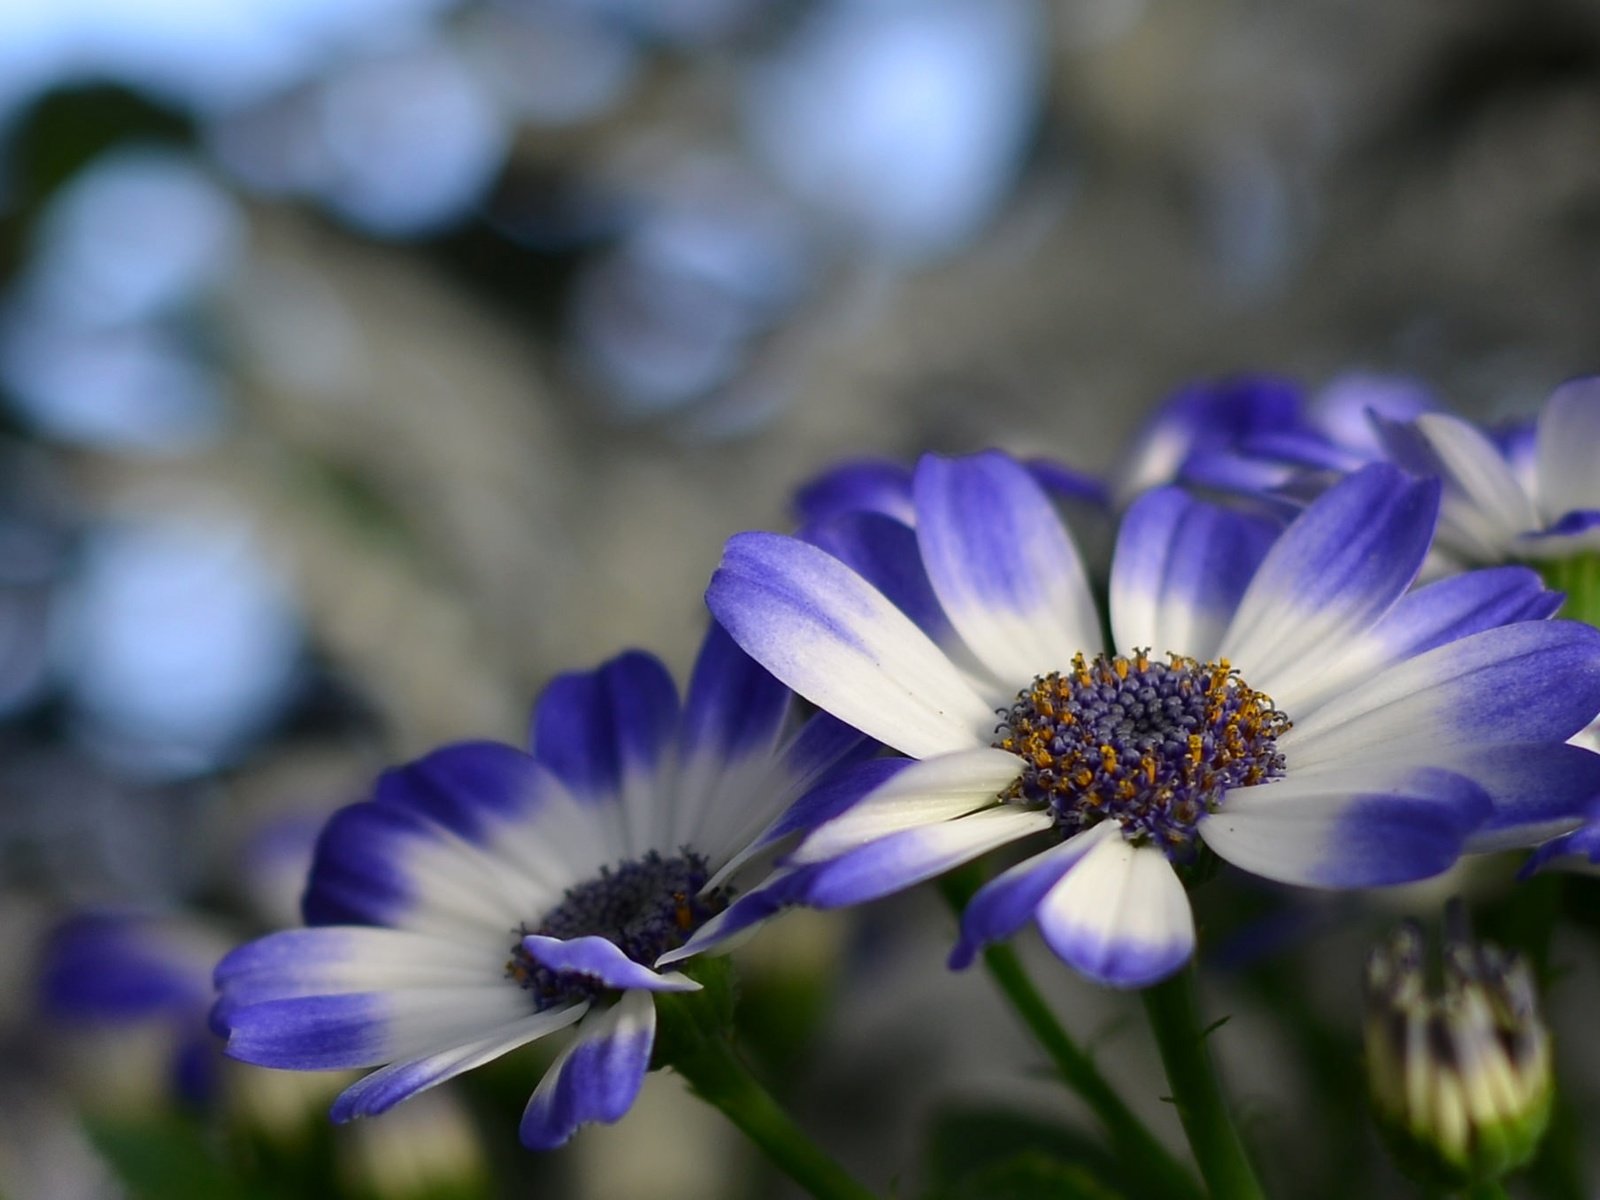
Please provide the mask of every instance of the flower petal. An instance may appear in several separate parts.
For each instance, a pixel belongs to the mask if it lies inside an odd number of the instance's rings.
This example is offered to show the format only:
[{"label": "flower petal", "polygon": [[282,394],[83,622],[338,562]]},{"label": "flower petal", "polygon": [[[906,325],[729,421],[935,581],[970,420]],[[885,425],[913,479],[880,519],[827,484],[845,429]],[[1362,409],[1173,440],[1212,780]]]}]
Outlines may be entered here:
[{"label": "flower petal", "polygon": [[378,804],[391,805],[419,814],[474,845],[486,845],[495,830],[509,820],[525,820],[540,805],[547,790],[542,769],[526,752],[502,743],[475,741],[448,745],[407,764],[383,772],[375,785],[373,798]]},{"label": "flower petal", "polygon": [[609,939],[594,935],[563,939],[539,935],[526,935],[520,943],[531,959],[554,972],[579,974],[614,989],[640,989],[648,991],[697,991],[702,985],[674,971],[663,974],[633,960]]},{"label": "flower petal", "polygon": [[1048,813],[1007,806],[992,807],[962,818],[894,833],[827,862],[814,865],[796,873],[800,901],[816,908],[836,908],[876,899],[914,885],[1006,843],[1049,829],[1052,821]]},{"label": "flower petal", "polygon": [[713,614],[745,650],[806,699],[878,740],[915,757],[984,744],[995,714],[939,649],[883,595],[830,555],[795,538],[748,532],[731,538],[705,597]]},{"label": "flower petal", "polygon": [[1540,508],[1551,518],[1582,510],[1600,510],[1600,433],[1600,375],[1570,381],[1553,391],[1538,419],[1536,448]]},{"label": "flower petal", "polygon": [[590,1122],[614,1123],[627,1113],[638,1093],[650,1061],[655,1031],[655,1003],[648,992],[628,991],[609,1010],[582,1023],[578,1037],[550,1066],[524,1111],[520,1131],[521,1142],[532,1150],[549,1150],[565,1144],[580,1125]]},{"label": "flower petal", "polygon": [[948,960],[952,969],[966,969],[985,945],[1010,938],[1031,919],[1043,898],[1068,871],[1103,838],[1121,835],[1116,821],[1106,820],[1045,851],[1024,860],[988,882],[973,896],[962,913],[960,937]]},{"label": "flower petal", "polygon": [[1470,423],[1447,413],[1428,413],[1405,425],[1381,420],[1377,423],[1393,458],[1417,475],[1439,478],[1443,484],[1438,535],[1441,546],[1474,562],[1491,563],[1506,559],[1518,534],[1541,525],[1534,504],[1493,442]]},{"label": "flower petal", "polygon": [[1135,846],[1121,837],[1103,837],[1074,865],[1037,906],[1036,914],[1042,937],[1057,956],[1084,975],[1112,987],[1136,988],[1155,983],[1180,969],[1193,953],[1195,934],[1192,912],[1184,889],[1167,857],[1153,846]]},{"label": "flower petal", "polygon": [[340,810],[329,821],[318,841],[303,908],[308,924],[364,924],[393,926],[446,936],[471,938],[483,930],[508,929],[531,914],[537,915],[558,900],[566,887],[616,854],[605,851],[606,838],[590,807],[588,819],[552,777],[544,776],[548,795],[538,811],[538,820],[504,822],[481,846],[470,843],[410,806],[365,801]]},{"label": "flower petal", "polygon": [[1242,595],[1278,531],[1264,519],[1198,500],[1179,488],[1162,488],[1142,495],[1126,512],[1118,536],[1111,574],[1110,605],[1114,644],[1120,654],[1147,647],[1159,655],[1172,651],[1205,661],[1211,659]]},{"label": "flower petal", "polygon": [[1313,502],[1272,546],[1244,595],[1217,653],[1237,666],[1251,686],[1286,704],[1280,693],[1290,692],[1307,647],[1336,646],[1366,630],[1393,604],[1415,578],[1431,539],[1437,504],[1437,483],[1410,481],[1393,467],[1377,463],[1349,476]]},{"label": "flower petal", "polygon": [[1600,821],[1592,821],[1579,829],[1541,845],[1529,858],[1519,873],[1519,878],[1525,879],[1545,870],[1571,871],[1582,874],[1600,874]]},{"label": "flower petal", "polygon": [[1492,811],[1486,793],[1465,776],[1437,768],[1406,766],[1384,768],[1363,764],[1355,770],[1327,769],[1228,792],[1220,810],[1202,819],[1199,829],[1207,844],[1224,859],[1255,874],[1281,882],[1329,888],[1356,888],[1389,885],[1431,877],[1451,867],[1462,852],[1467,838]]},{"label": "flower petal", "polygon": [[440,935],[464,935],[475,929],[500,927],[511,911],[481,884],[483,856],[420,814],[400,806],[361,802],[337,811],[319,837],[302,909],[308,924],[397,926]]},{"label": "flower petal", "polygon": [[1506,566],[1453,575],[1407,592],[1371,630],[1336,646],[1307,648],[1316,663],[1297,673],[1291,689],[1273,700],[1286,711],[1308,713],[1334,696],[1354,688],[1389,665],[1484,630],[1522,621],[1541,620],[1554,615],[1561,603],[1561,594],[1546,589],[1538,575],[1527,568]]},{"label": "flower petal", "polygon": [[661,800],[657,776],[676,741],[679,719],[678,693],[670,674],[656,657],[637,650],[618,655],[594,671],[560,674],[548,685],[536,704],[529,733],[534,757],[552,771],[575,795],[595,802],[620,805],[627,853],[635,855],[660,846],[670,826],[671,814]]},{"label": "flower petal", "polygon": [[1600,796],[1600,754],[1570,743],[1544,744],[1512,744],[1464,746],[1442,764],[1472,779],[1488,793],[1494,810],[1486,822],[1468,839],[1468,852],[1483,853],[1535,845],[1573,828]]},{"label": "flower petal", "polygon": [[725,630],[713,623],[705,634],[690,680],[682,717],[680,749],[687,763],[701,756],[714,761],[770,755],[782,734],[792,695],[784,685],[741,650]]},{"label": "flower petal", "polygon": [[891,771],[872,763],[883,779],[857,801],[814,830],[790,857],[796,863],[817,862],[843,854],[884,836],[911,828],[945,822],[998,803],[1001,795],[1020,775],[1024,764],[1017,754],[989,747],[899,764]]},{"label": "flower petal", "polygon": [[442,1046],[467,1042],[527,1014],[527,995],[502,979],[492,979],[478,987],[432,987],[274,999],[238,1007],[227,1014],[227,1055],[258,1065],[303,1070],[374,1066],[435,1051]]},{"label": "flower petal", "polygon": [[1476,633],[1396,664],[1296,722],[1278,741],[1293,771],[1321,764],[1386,756],[1433,755],[1430,761],[1448,763],[1439,755],[1462,746],[1516,742],[1560,742],[1586,726],[1600,708],[1600,630],[1569,620],[1523,622]]},{"label": "flower petal", "polygon": [[365,1076],[339,1094],[329,1113],[335,1123],[342,1123],[358,1117],[379,1115],[410,1097],[501,1056],[518,1047],[578,1021],[590,1007],[587,1002],[525,1016],[478,1039],[390,1065]]},{"label": "flower petal", "polygon": [[285,930],[270,934],[234,949],[219,962],[214,973],[216,989],[235,1006],[288,997],[423,987],[469,986],[502,978],[512,936],[483,938],[473,941],[380,927],[345,926]]},{"label": "flower petal", "polygon": [[657,969],[703,953],[721,953],[732,949],[735,941],[754,931],[755,927],[793,906],[803,902],[803,882],[813,867],[781,868],[756,887],[738,896],[729,907],[701,926],[683,946],[662,955],[655,964]]},{"label": "flower petal", "polygon": [[947,616],[968,647],[997,678],[1015,689],[1044,671],[1069,663],[1075,652],[1096,652],[1102,643],[1098,613],[1075,547],[1050,501],[1023,467],[1005,455],[993,452],[957,459],[924,456],[914,476],[918,540],[929,578]]},{"label": "flower petal", "polygon": [[877,589],[942,648],[964,650],[932,586],[922,560],[917,534],[909,524],[875,513],[854,513],[809,526],[803,532],[804,538],[837,558]]},{"label": "flower petal", "polygon": [[824,521],[849,513],[870,512],[885,514],[908,525],[915,519],[911,496],[911,470],[903,464],[884,459],[860,459],[839,464],[819,474],[798,489],[793,500],[795,509],[804,523]]}]

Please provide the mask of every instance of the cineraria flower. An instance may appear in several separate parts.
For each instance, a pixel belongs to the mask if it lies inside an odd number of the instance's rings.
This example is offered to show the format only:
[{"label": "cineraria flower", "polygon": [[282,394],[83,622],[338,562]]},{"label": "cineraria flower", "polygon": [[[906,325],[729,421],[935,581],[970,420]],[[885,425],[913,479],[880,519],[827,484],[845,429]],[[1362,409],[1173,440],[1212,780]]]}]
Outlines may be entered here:
[{"label": "cineraria flower", "polygon": [[1600,376],[1571,381],[1553,391],[1534,426],[1520,425],[1490,435],[1457,416],[1429,412],[1406,424],[1384,422],[1384,433],[1392,458],[1417,474],[1439,478],[1443,485],[1437,543],[1455,567],[1593,555],[1600,547]]},{"label": "cineraria flower", "polygon": [[[921,881],[1006,843],[1036,836],[1055,843],[989,882],[967,907],[953,963],[964,966],[983,943],[1010,936],[1032,918],[1059,957],[1096,980],[1130,988],[1162,979],[1188,960],[1196,934],[1178,869],[1207,846],[1228,862],[1273,880],[1347,889],[1414,880],[1446,870],[1462,852],[1528,844],[1565,829],[1600,784],[1600,759],[1563,743],[1600,705],[1600,631],[1546,619],[1560,601],[1526,568],[1503,568],[1457,576],[1408,593],[1433,533],[1439,487],[1375,463],[1317,498],[1280,536],[1267,522],[1163,487],[1136,500],[1119,530],[1110,583],[1110,646],[1072,541],[1040,488],[1014,460],[993,452],[962,459],[923,458],[914,476],[915,529],[881,546],[885,561],[864,572],[797,538],[754,532],[733,537],[707,594],[714,614],[746,650],[804,697],[914,760],[875,764],[887,777],[852,808],[815,829],[800,846],[777,898],[826,908],[868,900]],[[868,577],[900,580],[898,607]]]},{"label": "cineraria flower", "polygon": [[209,970],[225,943],[209,929],[189,920],[122,911],[83,912],[63,921],[45,938],[38,970],[39,1003],[48,1022],[60,1028],[114,1030],[126,1033],[129,1041],[161,1038],[170,1050],[168,1064],[173,1094],[188,1102],[201,1103],[210,1098],[216,1083],[216,1044],[207,1034],[204,1016],[210,1001]]},{"label": "cineraria flower", "polygon": [[1170,482],[1249,497],[1272,508],[1275,501],[1287,501],[1292,512],[1329,482],[1328,471],[1343,474],[1385,456],[1371,414],[1403,421],[1435,408],[1431,394],[1420,384],[1407,378],[1357,372],[1340,376],[1307,400],[1294,382],[1271,376],[1247,376],[1188,385],[1163,402],[1141,428],[1116,475],[1113,491],[1119,505],[1125,506],[1141,492]]},{"label": "cineraria flower", "polygon": [[654,992],[698,989],[699,984],[664,964],[720,945],[771,910],[744,904],[729,881],[732,869],[794,829],[785,807],[826,790],[834,768],[875,749],[853,730],[822,714],[795,727],[790,694],[714,628],[703,645],[683,704],[665,667],[647,653],[627,652],[591,672],[561,675],[543,692],[531,720],[531,752],[488,742],[455,744],[380,776],[372,798],[339,811],[322,833],[303,906],[308,928],[273,934],[235,950],[218,965],[216,1022],[228,1033],[227,1053],[251,1063],[297,1070],[383,1066],[344,1091],[332,1109],[336,1121],[383,1112],[407,1097],[565,1026],[579,1027],[534,1092],[522,1119],[521,1140],[535,1150],[560,1145],[584,1122],[616,1122],[630,1108],[651,1059],[655,1025]]}]

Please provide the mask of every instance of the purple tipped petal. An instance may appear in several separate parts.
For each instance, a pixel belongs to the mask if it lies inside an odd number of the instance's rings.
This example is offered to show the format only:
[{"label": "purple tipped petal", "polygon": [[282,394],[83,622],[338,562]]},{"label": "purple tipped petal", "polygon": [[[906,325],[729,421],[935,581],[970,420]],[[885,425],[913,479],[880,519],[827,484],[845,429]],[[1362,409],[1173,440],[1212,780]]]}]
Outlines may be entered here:
[{"label": "purple tipped petal", "polygon": [[1252,686],[1285,702],[1279,691],[1289,692],[1306,647],[1332,646],[1367,631],[1394,603],[1414,579],[1429,546],[1438,506],[1438,484],[1411,481],[1395,468],[1380,464],[1364,468],[1319,496],[1273,545],[1248,587],[1218,651],[1239,667]]},{"label": "purple tipped petal", "polygon": [[1361,688],[1367,680],[1390,665],[1485,630],[1512,623],[1549,618],[1561,604],[1561,594],[1547,590],[1535,573],[1523,567],[1501,567],[1455,575],[1409,592],[1367,633],[1339,644],[1308,647],[1292,689],[1273,697],[1286,711],[1309,712],[1331,698]]},{"label": "purple tipped petal", "polygon": [[1538,575],[1527,568],[1507,566],[1465,573],[1429,584],[1404,595],[1373,631],[1393,660],[1410,657],[1488,629],[1521,621],[1540,620],[1553,616],[1562,603],[1560,594],[1547,589]]},{"label": "purple tipped petal", "polygon": [[1449,868],[1465,849],[1467,839],[1493,811],[1486,792],[1464,776],[1438,768],[1365,766],[1347,771],[1331,769],[1228,792],[1221,810],[1202,819],[1199,831],[1213,850],[1226,860],[1257,875],[1287,883],[1330,888],[1357,888],[1390,885],[1431,877]]},{"label": "purple tipped petal", "polygon": [[1487,852],[1533,845],[1566,831],[1581,820],[1600,796],[1600,755],[1576,745],[1560,743],[1552,745],[1508,744],[1466,747],[1450,759],[1449,767],[1473,780],[1488,793],[1494,810],[1484,824],[1468,839],[1469,852]]},{"label": "purple tipped petal", "polygon": [[1174,652],[1209,660],[1259,564],[1278,533],[1269,521],[1195,499],[1179,488],[1163,488],[1144,494],[1128,509],[1119,532],[1111,578],[1111,612],[1114,641],[1120,653],[1146,647],[1161,653]]},{"label": "purple tipped petal", "polygon": [[318,840],[307,889],[302,901],[303,916],[308,925],[391,925],[416,905],[415,885],[405,868],[411,849],[419,843],[431,842],[436,834],[426,821],[411,812],[364,802],[341,809],[331,817]]},{"label": "purple tipped petal", "polygon": [[679,716],[677,689],[668,671],[653,655],[630,650],[592,671],[557,675],[538,700],[532,720],[531,737],[534,758],[554,772],[578,797],[614,802],[623,798],[629,777],[652,776],[677,733]]},{"label": "purple tipped petal", "polygon": [[574,973],[593,979],[609,988],[655,991],[698,991],[701,985],[677,973],[662,974],[631,959],[610,940],[599,936],[583,936],[565,940],[541,935],[527,935],[522,940],[522,946],[532,960],[556,973]]},{"label": "purple tipped petal", "polygon": [[128,914],[92,913],[71,918],[54,929],[45,944],[39,970],[39,995],[48,1015],[64,1020],[101,1021],[136,1020],[157,1014],[188,1015],[203,1012],[210,994],[204,962],[153,921]]},{"label": "purple tipped petal", "polygon": [[849,769],[880,752],[882,747],[859,731],[827,713],[818,713],[804,723],[780,753],[781,762],[796,791],[804,791],[820,783],[831,771]]},{"label": "purple tipped petal", "polygon": [[435,751],[411,763],[383,772],[375,786],[374,801],[417,813],[467,841],[482,845],[493,828],[508,818],[524,818],[539,802],[544,784],[543,769],[526,753],[508,745],[484,741],[453,744]]},{"label": "purple tipped petal", "polygon": [[966,969],[985,945],[1010,938],[1032,918],[1044,897],[1068,871],[1104,837],[1117,835],[1115,821],[1105,821],[1052,848],[1017,864],[983,886],[972,898],[962,913],[960,937],[949,958],[951,969]]},{"label": "purple tipped petal", "polygon": [[704,925],[681,947],[662,956],[656,964],[658,968],[704,953],[714,953],[728,948],[728,944],[789,908],[802,903],[805,879],[816,868],[802,868],[782,870],[751,891],[741,895],[726,909]]},{"label": "purple tipped petal", "polygon": [[611,1009],[597,1017],[593,1015],[580,1026],[578,1039],[556,1059],[532,1096],[521,1120],[521,1143],[533,1150],[550,1150],[565,1144],[581,1125],[591,1122],[614,1123],[627,1113],[638,1093],[651,1058],[655,1025],[654,1003],[647,992],[626,992]]},{"label": "purple tipped petal", "polygon": [[906,524],[915,520],[911,496],[911,470],[906,465],[885,460],[861,460],[841,464],[817,476],[797,490],[794,506],[803,523],[823,522],[845,514],[868,512],[884,514]]},{"label": "purple tipped petal", "polygon": [[1529,858],[1519,873],[1519,878],[1525,879],[1545,870],[1561,870],[1589,874],[1597,873],[1596,868],[1600,866],[1600,820],[1592,822],[1570,833],[1552,840],[1539,847]]},{"label": "purple tipped petal", "polygon": [[1303,424],[1300,390],[1291,381],[1265,376],[1248,376],[1186,386],[1163,402],[1141,431],[1120,473],[1116,499],[1124,505],[1145,489],[1179,481],[1191,459],[1206,451],[1236,447],[1252,436],[1298,428]]},{"label": "purple tipped petal", "polygon": [[1448,765],[1449,754],[1461,747],[1522,742],[1560,742],[1587,726],[1600,708],[1600,630],[1569,620],[1523,622],[1476,633],[1401,662],[1302,718],[1278,742],[1293,766],[1306,767],[1385,755],[1412,758],[1434,754],[1432,761]]},{"label": "purple tipped petal", "polygon": [[306,1070],[374,1066],[463,1045],[527,1015],[526,995],[495,976],[472,987],[423,987],[340,994],[295,996],[243,1005],[228,1010],[224,1017],[229,1036],[226,1054],[262,1066]]},{"label": "purple tipped petal", "polygon": [[1521,534],[1521,539],[1534,543],[1544,539],[1580,536],[1600,526],[1600,510],[1592,509],[1584,509],[1567,512],[1544,529],[1531,531]]},{"label": "purple tipped petal", "polygon": [[916,533],[906,523],[875,513],[854,513],[807,527],[804,537],[853,569],[893,603],[937,643],[944,647],[955,641],[954,631],[938,600],[924,567]]},{"label": "purple tipped petal", "polygon": [[1004,454],[992,452],[955,460],[924,456],[914,477],[918,540],[927,574],[949,620],[976,657],[1001,680],[1016,687],[1053,665],[1070,662],[1073,653],[1098,650],[1102,641],[1098,613],[1075,547],[1051,502],[1022,467]]},{"label": "purple tipped petal", "polygon": [[1193,953],[1195,936],[1192,912],[1183,886],[1165,855],[1153,846],[1136,847],[1121,837],[1101,837],[1042,900],[1035,910],[1041,934],[1053,952],[1069,965],[1095,981],[1117,988],[1139,988],[1159,981],[1180,969]]},{"label": "purple tipped petal", "polygon": [[771,845],[795,833],[808,831],[838,816],[916,761],[900,758],[883,758],[861,763],[833,776],[801,797],[787,809],[761,839],[763,845]]},{"label": "purple tipped petal", "polygon": [[780,735],[789,710],[791,694],[786,687],[740,649],[721,627],[713,623],[706,633],[689,684],[682,720],[681,747],[686,757],[699,753],[725,759],[770,752]]},{"label": "purple tipped petal", "polygon": [[526,1043],[571,1024],[581,1018],[589,1008],[587,1002],[561,1009],[529,1015],[485,1037],[429,1055],[393,1064],[365,1076],[339,1094],[330,1111],[331,1120],[341,1124],[358,1117],[379,1115],[406,1099],[498,1057]]},{"label": "purple tipped petal", "polygon": [[386,1061],[390,1052],[388,1010],[382,995],[356,993],[276,1000],[240,1007],[228,1014],[229,1040],[225,1051],[229,1056],[261,1066],[308,1070],[372,1066]]},{"label": "purple tipped petal", "polygon": [[975,745],[993,724],[993,711],[939,649],[899,609],[846,566],[813,545],[777,535],[746,532],[731,539],[707,592],[706,601],[717,619],[749,654],[807,699],[873,737],[908,754],[928,754]]},{"label": "purple tipped petal", "polygon": [[806,871],[800,890],[803,903],[818,908],[837,908],[879,898],[933,877],[1002,845],[1051,827],[1049,814],[999,806],[962,818],[892,834]]},{"label": "purple tipped petal", "polygon": [[1058,499],[1085,503],[1104,508],[1110,504],[1109,485],[1103,480],[1076,470],[1054,459],[1035,457],[1023,461],[1023,465],[1040,486]]}]

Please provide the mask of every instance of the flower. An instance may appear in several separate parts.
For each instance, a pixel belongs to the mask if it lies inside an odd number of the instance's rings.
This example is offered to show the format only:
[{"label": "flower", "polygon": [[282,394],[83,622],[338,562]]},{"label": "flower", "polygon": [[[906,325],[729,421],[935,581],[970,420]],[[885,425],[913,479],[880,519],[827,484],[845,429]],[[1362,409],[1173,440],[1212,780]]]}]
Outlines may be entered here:
[{"label": "flower", "polygon": [[[120,910],[94,910],[73,914],[54,927],[43,942],[38,970],[39,1001],[43,1016],[57,1029],[117,1031],[131,1065],[121,1075],[131,1079],[149,1067],[141,1052],[157,1046],[172,1096],[197,1105],[214,1097],[218,1062],[215,1043],[206,1033],[205,1014],[210,998],[208,971],[226,942],[201,922],[176,916]],[[109,1069],[103,1052],[97,1064],[99,1085],[103,1091]]]},{"label": "flower", "polygon": [[1111,492],[1121,507],[1144,491],[1170,482],[1250,499],[1273,511],[1295,511],[1334,477],[1386,457],[1372,416],[1404,421],[1436,407],[1430,393],[1419,382],[1403,377],[1354,372],[1336,378],[1307,400],[1294,382],[1273,376],[1251,375],[1188,384],[1166,399],[1141,426],[1115,475]]},{"label": "flower", "polygon": [[1383,1129],[1402,1164],[1431,1184],[1457,1189],[1475,1180],[1496,1179],[1528,1161],[1537,1150],[1548,1122],[1555,1093],[1550,1036],[1542,1020],[1531,968],[1523,957],[1471,939],[1459,907],[1449,911],[1462,927],[1447,934],[1443,950],[1443,991],[1429,995],[1423,935],[1414,922],[1404,924],[1370,954],[1365,975],[1365,1039],[1369,1087]]},{"label": "flower", "polygon": [[[795,852],[785,898],[826,908],[887,895],[1019,838],[1050,837],[1054,844],[990,881],[967,907],[952,964],[964,966],[984,943],[1012,935],[1033,917],[1058,956],[1096,981],[1140,987],[1176,971],[1193,952],[1194,922],[1177,869],[1206,846],[1237,866],[1277,881],[1350,889],[1424,878],[1448,868],[1462,852],[1529,844],[1566,829],[1600,784],[1600,758],[1563,743],[1600,705],[1600,632],[1577,623],[1545,621],[1559,601],[1530,570],[1511,567],[1465,574],[1408,593],[1433,533],[1439,487],[1374,463],[1328,489],[1280,535],[1265,520],[1161,487],[1136,500],[1120,526],[1110,579],[1110,647],[1072,541],[1041,490],[1012,458],[993,452],[956,460],[925,456],[914,475],[915,523],[873,569],[852,568],[815,546],[780,535],[747,532],[731,539],[708,591],[709,607],[741,646],[799,694],[905,755],[859,803],[815,828]],[[908,615],[872,583],[877,576],[900,580],[899,594],[922,597]]]},{"label": "flower", "polygon": [[1550,560],[1600,552],[1600,381],[1597,376],[1569,381],[1550,395],[1535,425],[1518,425],[1491,434],[1460,418],[1446,413],[1426,413],[1407,423],[1383,422],[1383,430],[1391,458],[1419,475],[1439,478],[1443,484],[1437,545],[1458,567],[1524,560]]},{"label": "flower", "polygon": [[823,714],[798,724],[789,693],[714,628],[704,642],[684,702],[662,663],[644,652],[626,652],[593,671],[559,675],[540,697],[531,722],[531,752],[490,742],[453,744],[380,776],[372,798],[339,811],[322,833],[303,906],[308,928],[278,932],[236,949],[217,966],[215,1022],[228,1033],[227,1053],[250,1063],[301,1070],[385,1065],[345,1090],[333,1105],[335,1121],[379,1113],[414,1094],[568,1025],[579,1029],[534,1091],[521,1123],[521,1140],[535,1150],[561,1145],[583,1122],[620,1120],[632,1103],[651,1059],[655,1028],[654,992],[696,990],[701,985],[664,964],[721,945],[771,912],[734,892],[731,872],[794,829],[786,808],[805,798],[815,813],[829,813],[833,769],[875,750],[861,735]]}]

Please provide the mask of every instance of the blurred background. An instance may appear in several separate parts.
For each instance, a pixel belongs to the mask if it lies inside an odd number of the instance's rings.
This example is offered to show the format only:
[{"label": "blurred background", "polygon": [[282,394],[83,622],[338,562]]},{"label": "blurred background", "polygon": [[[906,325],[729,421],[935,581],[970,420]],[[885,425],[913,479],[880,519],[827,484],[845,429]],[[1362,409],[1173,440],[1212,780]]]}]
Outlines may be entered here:
[{"label": "blurred background", "polygon": [[[1600,7],[1572,2],[994,0],[0,0],[0,1055],[0,1193],[16,1198],[124,1195],[130,1168],[116,1121],[72,1114],[166,1112],[165,1078],[94,1021],[39,1024],[47,929],[87,908],[136,923],[162,981],[134,1015],[185,1041],[218,949],[294,918],[298,879],[317,821],[387,763],[463,736],[519,739],[530,698],[550,675],[641,644],[686,669],[704,620],[700,593],[729,533],[789,525],[791,488],[837,458],[1001,446],[1105,474],[1144,412],[1186,379],[1268,370],[1318,387],[1351,368],[1416,375],[1474,415],[1525,413],[1561,378],[1600,368]],[[914,896],[849,920],[794,918],[751,948],[754,1036],[817,1134],[878,1187],[917,1178],[919,1123],[954,1098],[1061,1107],[982,980],[943,973],[948,918]],[[776,1187],[728,1130],[656,1077],[635,1114],[549,1158],[517,1157],[513,1123],[432,1119],[441,1167],[508,1159],[518,1195],[763,1196]],[[1144,1080],[1153,1062],[1124,1004],[1054,970],[1052,992],[1120,1078]],[[1234,1047],[1264,1120],[1292,1124],[1307,1078],[1248,1043]],[[386,1156],[339,1130],[336,1195],[420,1195],[370,1165]],[[524,1096],[538,1067],[517,1059],[483,1088]],[[1325,994],[1354,1004],[1359,938]],[[299,1118],[303,1097],[236,1101]],[[1368,1152],[1337,1167],[1386,1180]],[[182,1096],[215,1095],[216,1079],[183,1078]],[[187,1065],[215,1074],[203,1037]],[[99,952],[67,969],[111,974]]]}]

